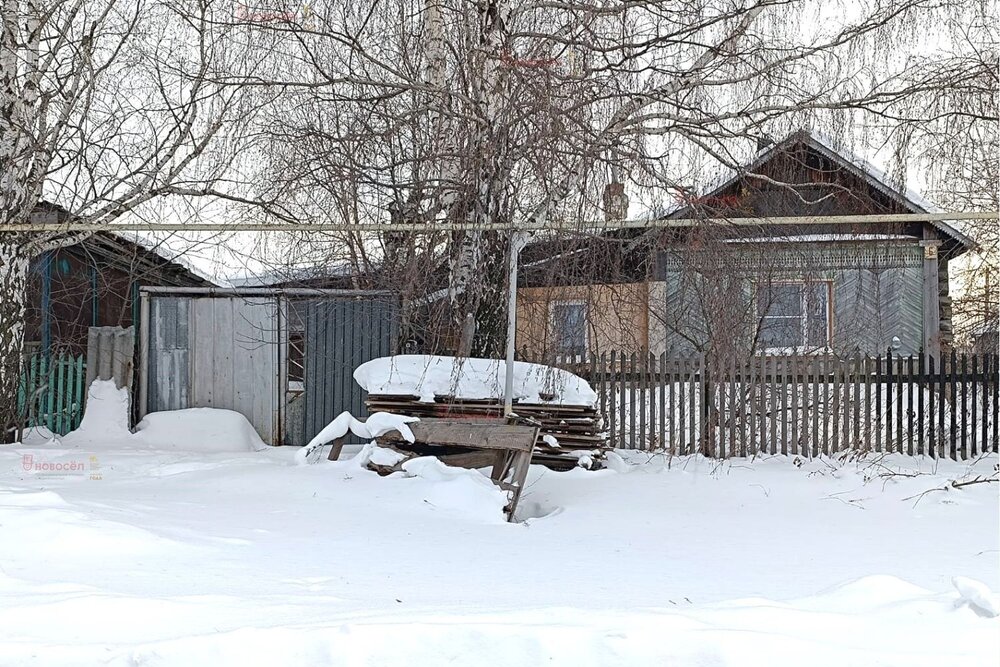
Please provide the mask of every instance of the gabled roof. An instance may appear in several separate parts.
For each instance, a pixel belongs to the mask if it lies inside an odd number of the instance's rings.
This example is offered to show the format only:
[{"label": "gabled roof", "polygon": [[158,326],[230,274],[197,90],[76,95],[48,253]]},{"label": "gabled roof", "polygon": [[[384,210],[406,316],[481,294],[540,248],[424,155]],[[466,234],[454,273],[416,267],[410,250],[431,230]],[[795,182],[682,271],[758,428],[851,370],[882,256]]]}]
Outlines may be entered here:
[{"label": "gabled roof", "polygon": [[[911,188],[898,189],[885,171],[876,166],[870,161],[843,147],[838,147],[834,141],[815,131],[801,129],[760,151],[753,160],[736,172],[727,175],[708,186],[703,195],[707,197],[720,193],[733,185],[750,173],[757,171],[766,163],[800,144],[811,149],[858,178],[874,189],[913,213],[938,213],[943,211]],[[966,249],[975,248],[975,241],[946,221],[930,221],[931,225]],[[679,205],[668,213],[667,217],[685,217],[690,207],[686,205]]]},{"label": "gabled roof", "polygon": [[[140,234],[129,231],[114,232],[106,231],[96,231],[80,241],[63,246],[68,250],[76,249],[80,253],[98,256],[110,266],[115,266],[127,272],[134,271],[134,262],[141,262],[147,270],[155,270],[159,276],[178,286],[214,286],[213,280],[199,271],[179,254],[171,252],[162,245]],[[64,221],[72,217],[68,210],[60,205],[45,201],[39,201],[35,208],[35,213],[54,215],[58,221]]]}]

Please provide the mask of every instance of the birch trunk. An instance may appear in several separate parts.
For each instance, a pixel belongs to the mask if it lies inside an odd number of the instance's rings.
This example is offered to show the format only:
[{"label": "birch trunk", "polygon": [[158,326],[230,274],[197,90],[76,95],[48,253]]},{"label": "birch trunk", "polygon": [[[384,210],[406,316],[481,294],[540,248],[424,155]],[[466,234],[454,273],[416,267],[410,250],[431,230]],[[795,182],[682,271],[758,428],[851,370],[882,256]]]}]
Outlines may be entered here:
[{"label": "birch trunk", "polygon": [[0,442],[10,442],[16,434],[20,419],[17,401],[24,340],[24,323],[30,258],[17,236],[0,236],[0,291],[4,295],[0,300],[0,429]]}]

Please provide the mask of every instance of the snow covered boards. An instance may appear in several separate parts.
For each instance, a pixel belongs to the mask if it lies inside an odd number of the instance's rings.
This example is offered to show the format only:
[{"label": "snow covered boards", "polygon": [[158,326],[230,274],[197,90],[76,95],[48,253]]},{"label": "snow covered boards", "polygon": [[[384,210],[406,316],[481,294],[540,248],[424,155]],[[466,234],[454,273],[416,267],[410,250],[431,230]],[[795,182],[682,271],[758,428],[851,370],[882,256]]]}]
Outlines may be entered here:
[{"label": "snow covered boards", "polygon": [[[607,434],[603,432],[603,423],[597,409],[592,406],[515,403],[514,410],[523,423],[540,426],[533,462],[557,470],[567,470],[578,466],[581,456],[590,457],[592,469],[601,467],[604,453],[607,448]],[[435,397],[434,402],[424,402],[414,395],[369,395],[365,403],[370,412],[379,411],[418,417],[423,421],[433,418],[444,418],[458,420],[501,418],[503,413],[502,401],[490,399],[457,399],[452,396]]]},{"label": "snow covered boards", "polygon": [[[409,456],[435,456],[447,464],[462,467],[481,467],[483,463],[492,463],[491,480],[510,495],[510,500],[504,511],[509,521],[513,521],[515,512],[526,477],[539,431],[539,427],[511,424],[503,420],[423,419],[408,425],[414,438],[411,443],[397,431],[389,431],[376,438],[379,446],[393,449]],[[329,457],[333,460],[335,451],[339,456],[339,448],[336,443]]]}]

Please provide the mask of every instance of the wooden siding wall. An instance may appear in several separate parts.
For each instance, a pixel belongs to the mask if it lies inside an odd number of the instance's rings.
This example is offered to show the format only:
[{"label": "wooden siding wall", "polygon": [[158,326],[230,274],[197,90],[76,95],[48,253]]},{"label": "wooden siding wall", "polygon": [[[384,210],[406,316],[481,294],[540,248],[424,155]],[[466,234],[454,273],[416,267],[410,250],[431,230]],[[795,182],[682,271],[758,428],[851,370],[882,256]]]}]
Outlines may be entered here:
[{"label": "wooden siding wall", "polygon": [[688,356],[708,346],[710,328],[706,322],[719,317],[720,303],[737,312],[720,329],[725,330],[725,336],[741,336],[747,348],[758,325],[753,302],[753,282],[759,280],[827,280],[832,282],[832,347],[837,353],[883,354],[898,337],[899,345],[893,352],[906,355],[919,353],[923,342],[922,249],[915,243],[907,246],[898,246],[890,252],[869,247],[810,249],[806,252],[791,246],[787,249],[772,245],[770,256],[761,260],[760,250],[750,250],[746,261],[733,260],[725,272],[739,271],[742,275],[741,287],[712,285],[713,278],[702,277],[681,258],[661,262],[662,287],[650,291],[663,296],[651,302],[651,321],[661,323],[651,329],[662,330],[663,341],[650,337],[650,351],[675,356]]},{"label": "wooden siding wall", "polygon": [[621,284],[598,284],[592,285],[519,288],[517,298],[517,348],[524,355],[534,358],[546,358],[556,354],[549,315],[552,304],[562,301],[584,301],[588,307],[588,351],[593,354],[612,349],[637,351],[649,345],[649,283],[625,283]]}]

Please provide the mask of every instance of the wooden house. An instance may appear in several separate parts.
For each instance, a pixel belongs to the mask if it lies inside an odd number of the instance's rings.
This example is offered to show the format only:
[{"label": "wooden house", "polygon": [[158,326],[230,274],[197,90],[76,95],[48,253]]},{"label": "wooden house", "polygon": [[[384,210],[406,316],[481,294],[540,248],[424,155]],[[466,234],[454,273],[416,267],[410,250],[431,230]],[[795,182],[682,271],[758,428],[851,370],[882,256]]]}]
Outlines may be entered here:
[{"label": "wooden house", "polygon": [[[663,217],[679,219],[703,218],[714,222],[687,227],[616,231],[594,238],[548,240],[535,243],[523,252],[518,284],[517,347],[526,358],[580,363],[601,352],[647,350],[657,355],[686,356],[706,352],[837,355],[928,352],[934,354],[951,344],[951,315],[947,264],[972,246],[971,240],[947,222],[880,223],[844,223],[831,216],[935,212],[934,207],[914,192],[896,189],[882,171],[813,134],[802,130],[766,148],[738,174],[675,207]],[[787,216],[831,218],[818,224],[747,226],[716,221]]]},{"label": "wooden house", "polygon": [[205,287],[213,284],[178,261],[123,236],[101,231],[78,243],[41,254],[32,261],[26,317],[25,345],[29,352],[44,351],[77,355],[86,352],[88,328],[95,326],[131,326],[139,320],[139,285]]}]

